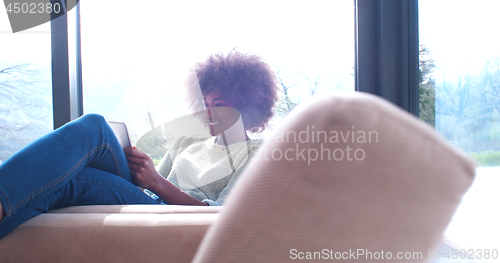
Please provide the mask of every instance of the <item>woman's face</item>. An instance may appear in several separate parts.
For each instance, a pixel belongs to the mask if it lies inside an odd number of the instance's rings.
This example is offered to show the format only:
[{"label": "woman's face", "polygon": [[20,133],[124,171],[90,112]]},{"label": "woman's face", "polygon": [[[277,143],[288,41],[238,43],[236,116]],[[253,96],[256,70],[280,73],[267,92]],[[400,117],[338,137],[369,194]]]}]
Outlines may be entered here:
[{"label": "woman's face", "polygon": [[239,111],[235,108],[235,104],[222,95],[218,92],[212,92],[204,95],[204,99],[205,105],[207,108],[207,122],[211,135],[215,136],[228,129],[236,123],[240,117]]}]

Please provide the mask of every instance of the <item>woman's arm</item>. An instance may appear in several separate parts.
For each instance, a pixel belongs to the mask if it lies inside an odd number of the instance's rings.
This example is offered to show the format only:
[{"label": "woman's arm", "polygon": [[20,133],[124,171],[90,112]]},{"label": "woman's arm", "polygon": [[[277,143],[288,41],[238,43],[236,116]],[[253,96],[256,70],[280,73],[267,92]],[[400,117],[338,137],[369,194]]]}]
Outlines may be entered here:
[{"label": "woman's arm", "polygon": [[185,193],[167,180],[158,173],[150,156],[134,148],[123,148],[129,165],[132,176],[136,184],[150,190],[159,196],[162,200],[168,204],[177,205],[193,205],[206,206],[207,204]]}]

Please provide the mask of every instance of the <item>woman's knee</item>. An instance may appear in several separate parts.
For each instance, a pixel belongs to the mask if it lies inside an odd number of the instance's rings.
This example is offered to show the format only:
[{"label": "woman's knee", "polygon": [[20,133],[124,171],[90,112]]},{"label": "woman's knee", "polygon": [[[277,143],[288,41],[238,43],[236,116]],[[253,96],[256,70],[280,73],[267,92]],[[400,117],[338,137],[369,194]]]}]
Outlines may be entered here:
[{"label": "woman's knee", "polygon": [[108,122],[106,120],[102,115],[95,113],[90,113],[82,116],[78,119],[82,122],[86,122],[84,123],[95,126],[100,126]]},{"label": "woman's knee", "polygon": [[111,131],[111,128],[108,123],[106,119],[100,114],[90,113],[91,114],[86,114],[75,120],[69,123],[68,122],[69,126],[65,129],[74,133],[79,134],[83,133],[87,135],[92,134],[99,134],[106,133],[106,131]]}]

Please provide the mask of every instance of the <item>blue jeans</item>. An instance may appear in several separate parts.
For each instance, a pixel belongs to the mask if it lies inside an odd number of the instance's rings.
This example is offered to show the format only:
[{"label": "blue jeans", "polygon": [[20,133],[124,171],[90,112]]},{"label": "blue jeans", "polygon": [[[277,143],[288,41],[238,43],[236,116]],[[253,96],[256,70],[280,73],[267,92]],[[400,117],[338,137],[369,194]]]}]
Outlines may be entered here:
[{"label": "blue jeans", "polygon": [[123,151],[112,129],[102,116],[95,114],[89,114],[71,122],[33,142],[12,156],[0,166],[0,200],[7,215],[0,223],[0,239],[16,227],[29,219],[53,209],[78,205],[144,204],[159,204],[133,184],[127,161]]}]

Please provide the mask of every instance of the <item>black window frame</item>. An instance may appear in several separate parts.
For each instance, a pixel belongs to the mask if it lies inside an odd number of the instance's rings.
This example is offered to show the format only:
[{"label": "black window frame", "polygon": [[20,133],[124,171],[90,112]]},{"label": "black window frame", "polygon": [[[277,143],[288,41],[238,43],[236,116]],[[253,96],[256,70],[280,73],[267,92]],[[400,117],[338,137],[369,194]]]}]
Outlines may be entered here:
[{"label": "black window frame", "polygon": [[419,116],[419,47],[418,24],[418,0],[355,0],[356,11],[355,16],[355,90],[375,94],[388,100],[417,117]]},{"label": "black window frame", "polygon": [[53,105],[53,117],[54,129],[58,128],[66,123],[83,115],[83,96],[82,77],[81,54],[80,14],[80,2],[78,2],[72,10],[51,21],[51,43],[52,65],[52,83]]}]

